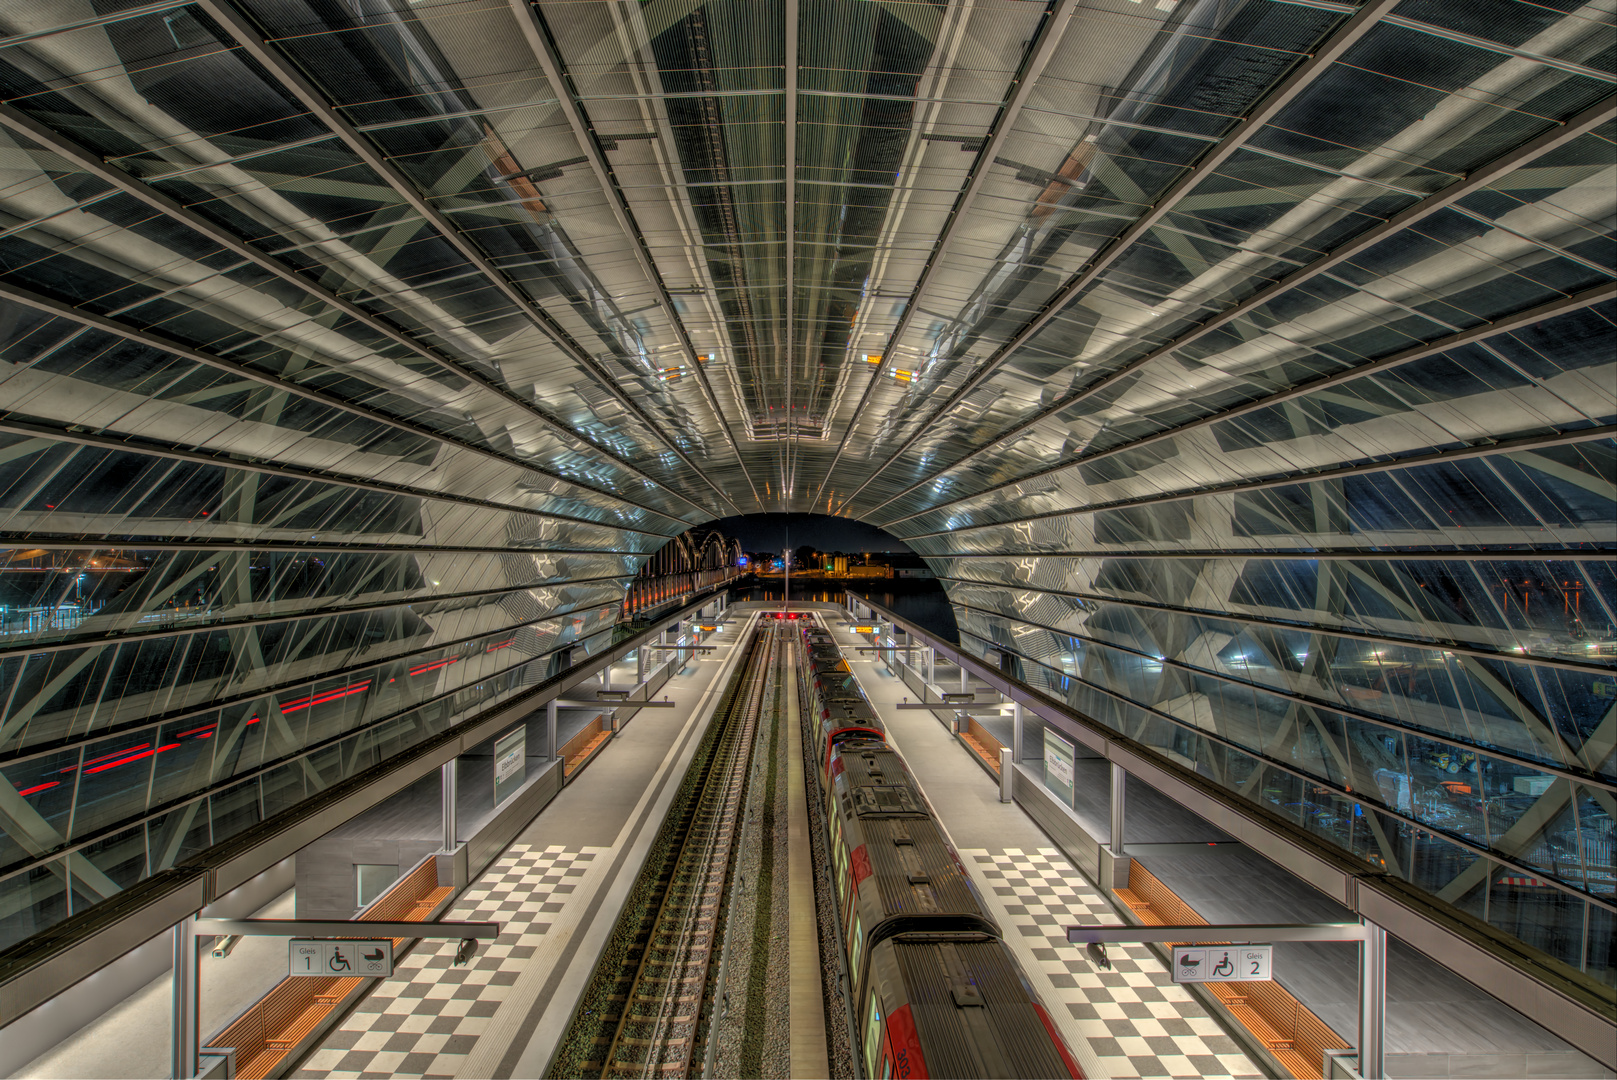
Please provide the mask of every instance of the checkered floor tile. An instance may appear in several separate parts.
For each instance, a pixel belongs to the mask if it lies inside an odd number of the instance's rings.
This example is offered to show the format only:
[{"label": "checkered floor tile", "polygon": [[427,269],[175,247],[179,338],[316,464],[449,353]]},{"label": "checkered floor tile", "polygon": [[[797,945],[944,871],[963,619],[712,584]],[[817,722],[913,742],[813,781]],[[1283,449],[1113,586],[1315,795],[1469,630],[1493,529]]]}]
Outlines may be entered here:
[{"label": "checkered floor tile", "polygon": [[501,935],[493,942],[481,943],[472,962],[457,968],[452,963],[458,941],[423,942],[397,965],[394,976],[380,983],[302,1064],[295,1077],[324,1078],[453,1077],[565,903],[592,860],[606,849],[515,846],[459,897],[445,919],[501,922]]},{"label": "checkered floor tile", "polygon": [[1032,950],[1110,1077],[1262,1077],[1262,1073],[1184,987],[1174,984],[1163,964],[1144,946],[1107,946],[1112,971],[1096,971],[1079,949],[1066,943],[1064,926],[1121,922],[1111,906],[1054,848],[1042,848],[1032,852],[1009,848],[997,851],[968,850],[961,853],[972,860],[1004,904],[1013,924],[1002,930],[1045,941]]}]

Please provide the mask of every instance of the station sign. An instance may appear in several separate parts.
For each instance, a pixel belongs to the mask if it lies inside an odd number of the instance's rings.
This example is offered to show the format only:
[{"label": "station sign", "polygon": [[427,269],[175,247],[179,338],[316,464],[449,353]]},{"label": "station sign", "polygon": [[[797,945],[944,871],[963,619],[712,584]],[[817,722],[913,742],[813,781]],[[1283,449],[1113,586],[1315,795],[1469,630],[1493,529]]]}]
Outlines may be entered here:
[{"label": "station sign", "polygon": [[1172,951],[1172,979],[1177,983],[1248,981],[1267,981],[1272,979],[1272,960],[1273,946],[1269,944],[1250,944],[1235,946],[1175,946]]},{"label": "station sign", "polygon": [[854,625],[850,627],[854,633],[865,634],[873,634],[879,632],[879,627],[868,625]]},{"label": "station sign", "polygon": [[387,977],[393,975],[393,943],[391,939],[370,940],[294,939],[289,942],[289,975],[294,977],[337,976]]}]

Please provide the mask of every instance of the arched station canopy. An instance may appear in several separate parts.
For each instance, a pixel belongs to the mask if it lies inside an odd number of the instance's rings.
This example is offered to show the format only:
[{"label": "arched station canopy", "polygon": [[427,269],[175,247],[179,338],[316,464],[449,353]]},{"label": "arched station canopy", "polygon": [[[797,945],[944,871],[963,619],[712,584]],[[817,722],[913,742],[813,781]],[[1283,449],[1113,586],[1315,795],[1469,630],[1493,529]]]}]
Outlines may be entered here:
[{"label": "arched station canopy", "polygon": [[924,555],[949,590],[968,650],[1014,657],[1021,679],[1223,791],[1519,942],[1569,979],[1613,980],[1617,612],[1614,521],[1613,9],[1609,0],[926,0],[660,0],[589,3],[446,0],[36,0],[0,15],[0,824],[0,947],[202,851],[523,686],[523,670],[612,626],[637,567],[672,538],[721,516],[783,510],[844,514],[886,528]]}]

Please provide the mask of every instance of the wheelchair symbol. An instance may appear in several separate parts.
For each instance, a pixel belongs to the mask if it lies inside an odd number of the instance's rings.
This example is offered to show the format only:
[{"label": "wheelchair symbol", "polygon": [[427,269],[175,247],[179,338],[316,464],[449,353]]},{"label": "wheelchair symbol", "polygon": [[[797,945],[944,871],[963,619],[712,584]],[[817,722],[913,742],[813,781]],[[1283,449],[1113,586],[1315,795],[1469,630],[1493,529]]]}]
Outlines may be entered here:
[{"label": "wheelchair symbol", "polygon": [[1212,970],[1213,976],[1222,976],[1226,977],[1233,974],[1234,968],[1227,953],[1222,956],[1219,962]]},{"label": "wheelchair symbol", "polygon": [[328,965],[329,969],[333,971],[347,971],[351,970],[351,966],[347,958],[343,956],[339,947],[334,947]]}]

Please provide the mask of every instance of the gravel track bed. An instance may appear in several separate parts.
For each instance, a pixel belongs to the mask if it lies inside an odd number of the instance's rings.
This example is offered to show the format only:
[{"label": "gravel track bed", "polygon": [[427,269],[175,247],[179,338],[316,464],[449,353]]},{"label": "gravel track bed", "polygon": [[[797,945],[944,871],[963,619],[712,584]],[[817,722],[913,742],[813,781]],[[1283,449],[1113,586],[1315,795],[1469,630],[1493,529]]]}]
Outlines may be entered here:
[{"label": "gravel track bed", "polygon": [[783,731],[784,703],[777,678],[772,702],[758,729],[744,825],[731,881],[732,918],[729,927],[729,950],[726,977],[730,1011],[720,1023],[714,1058],[713,1076],[782,1078],[790,1076],[789,949],[784,945],[789,915],[788,847],[787,752]]}]

